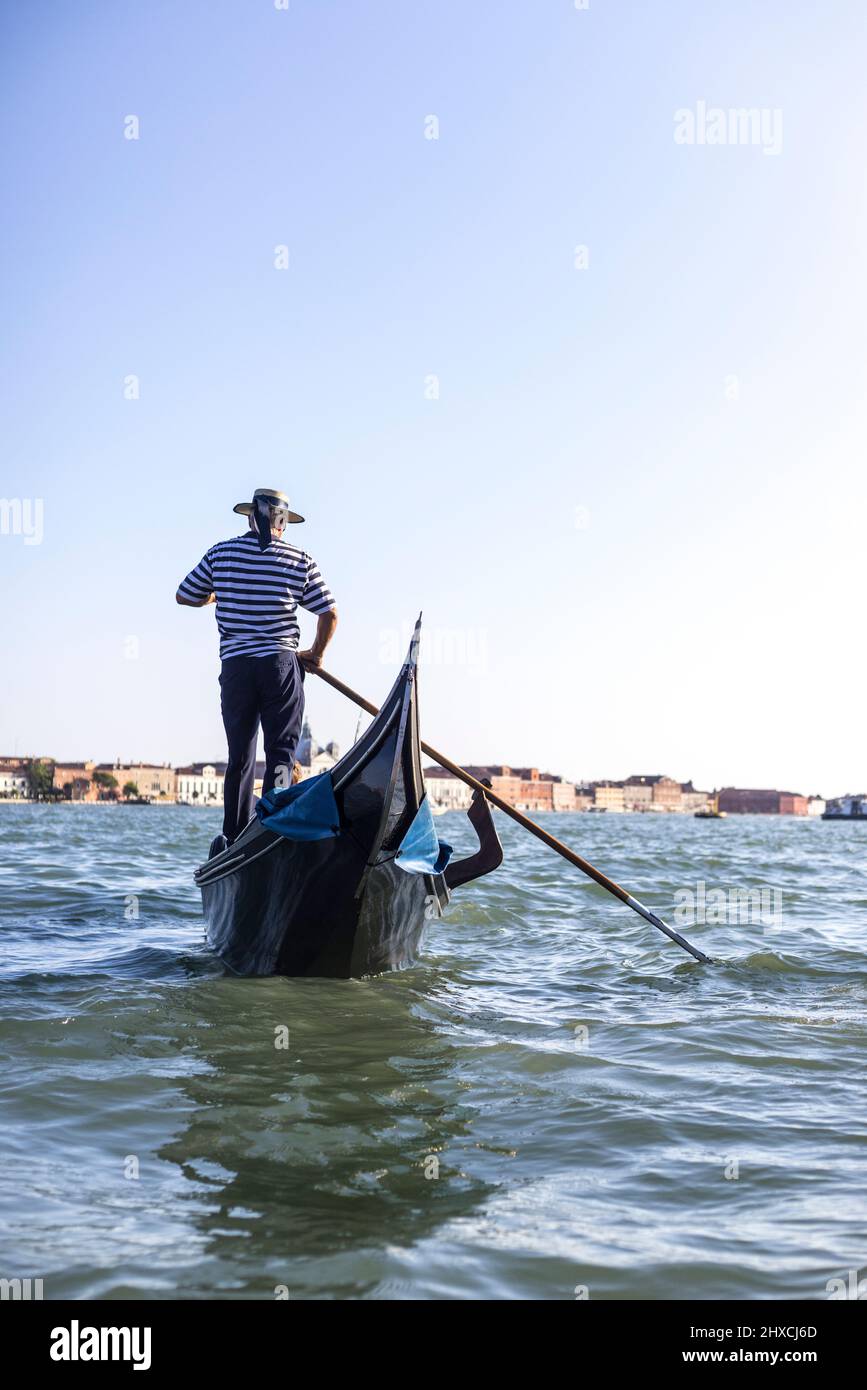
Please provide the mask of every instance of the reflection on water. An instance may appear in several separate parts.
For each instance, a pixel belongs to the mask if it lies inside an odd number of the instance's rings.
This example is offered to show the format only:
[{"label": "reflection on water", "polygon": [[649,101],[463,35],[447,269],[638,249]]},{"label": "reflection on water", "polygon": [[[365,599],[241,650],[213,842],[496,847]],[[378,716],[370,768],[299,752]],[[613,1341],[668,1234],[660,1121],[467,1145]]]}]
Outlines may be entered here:
[{"label": "reflection on water", "polygon": [[[167,808],[0,807],[0,1039],[4,1108],[0,1197],[5,1277],[44,1277],[46,1297],[272,1297],[281,1285],[291,1297],[502,1298],[615,1298],[824,1297],[827,1279],[867,1265],[863,1163],[865,827],[751,819],[704,823],[677,817],[557,817],[556,831],[665,915],[695,887],[779,887],[780,912],[746,921],[699,922],[687,932],[722,963],[703,969],[511,824],[499,824],[508,855],[502,871],[456,896],[446,922],[434,924],[423,962],[403,974],[362,981],[233,980],[206,951],[191,870],[215,829],[215,814]],[[448,837],[461,853],[473,843],[459,816],[447,816]]]},{"label": "reflection on water", "polygon": [[426,1239],[444,1222],[469,1214],[490,1189],[488,1184],[461,1171],[447,1155],[471,1133],[473,1108],[455,1073],[458,1051],[418,1006],[419,990],[406,974],[394,980],[351,982],[221,980],[195,992],[185,1038],[198,1064],[182,1087],[192,1106],[187,1127],[160,1148],[158,1157],[171,1161],[210,1198],[195,1214],[195,1228],[207,1240],[204,1250],[240,1288],[269,1297],[280,1284],[292,1294],[356,1295],[374,1291],[381,1272],[375,1249],[392,1238],[411,1246]]}]

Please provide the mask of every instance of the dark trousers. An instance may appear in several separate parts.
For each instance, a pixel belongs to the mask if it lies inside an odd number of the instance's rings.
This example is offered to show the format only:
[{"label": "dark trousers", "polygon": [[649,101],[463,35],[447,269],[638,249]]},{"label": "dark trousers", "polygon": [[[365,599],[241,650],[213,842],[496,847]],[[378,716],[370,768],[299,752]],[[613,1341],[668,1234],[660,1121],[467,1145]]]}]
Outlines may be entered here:
[{"label": "dark trousers", "polygon": [[304,708],[303,669],[294,651],[259,657],[234,657],[223,660],[220,678],[222,715],[227,738],[229,755],[224,782],[224,833],[231,844],[252,816],[257,735],[261,721],[266,763],[262,792],[290,784],[297,746],[301,735]]}]

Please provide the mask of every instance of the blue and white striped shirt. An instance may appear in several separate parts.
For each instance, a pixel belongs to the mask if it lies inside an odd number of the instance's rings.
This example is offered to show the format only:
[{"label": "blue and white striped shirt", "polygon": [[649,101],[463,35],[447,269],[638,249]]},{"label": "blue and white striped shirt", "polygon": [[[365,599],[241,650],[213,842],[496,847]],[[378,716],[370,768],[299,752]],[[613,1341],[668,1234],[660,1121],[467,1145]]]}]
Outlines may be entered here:
[{"label": "blue and white striped shirt", "polygon": [[300,632],[297,616],[298,605],[317,616],[337,607],[313,557],[282,540],[272,540],[266,550],[260,550],[258,539],[251,531],[213,545],[178,587],[181,597],[200,601],[216,594],[216,615],[220,638],[220,657],[225,659],[237,656],[263,656],[298,647]]}]

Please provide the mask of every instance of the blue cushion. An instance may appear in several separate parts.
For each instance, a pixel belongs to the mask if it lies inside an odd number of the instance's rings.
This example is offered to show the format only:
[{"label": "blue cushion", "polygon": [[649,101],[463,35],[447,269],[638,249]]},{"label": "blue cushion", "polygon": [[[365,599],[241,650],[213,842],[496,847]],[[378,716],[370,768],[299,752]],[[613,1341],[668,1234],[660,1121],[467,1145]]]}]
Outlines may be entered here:
[{"label": "blue cushion", "polygon": [[448,864],[453,851],[451,846],[437,838],[429,802],[425,796],[397,851],[396,864],[408,873],[425,874],[441,874]]},{"label": "blue cushion", "polygon": [[317,840],[337,836],[340,832],[340,816],[334,795],[330,772],[325,772],[315,777],[306,779],[284,789],[268,791],[257,804],[256,813],[264,827],[291,840],[300,841]]}]

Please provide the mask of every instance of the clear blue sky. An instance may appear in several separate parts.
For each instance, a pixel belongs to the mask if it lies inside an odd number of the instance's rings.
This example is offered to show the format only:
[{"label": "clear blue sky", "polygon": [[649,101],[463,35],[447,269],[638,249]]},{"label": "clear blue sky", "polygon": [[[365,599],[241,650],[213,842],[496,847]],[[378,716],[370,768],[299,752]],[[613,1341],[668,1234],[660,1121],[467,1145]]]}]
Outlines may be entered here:
[{"label": "clear blue sky", "polygon": [[[604,3],[578,12],[571,0],[291,1],[287,13],[266,0],[4,5],[2,10],[3,185],[2,498],[44,499],[43,543],[0,534],[5,671],[0,698],[0,752],[181,761],[223,754],[214,612],[176,608],[174,588],[207,547],[237,529],[230,507],[260,484],[284,487],[309,521],[294,536],[316,556],[338,599],[342,619],[328,666],[374,699],[392,680],[396,639],[422,608],[433,643],[421,675],[424,735],[460,760],[529,763],[583,777],[661,771],[702,784],[774,785],[827,795],[867,786],[860,722],[864,691],[865,327],[865,8],[857,3]],[[782,111],[782,148],[676,144],[673,113],[698,104]],[[356,714],[319,686],[308,693],[315,733],[348,742]],[[289,246],[289,270],[274,269],[274,247]],[[137,375],[141,399],[124,399],[124,378]],[[124,139],[126,116],[139,117],[140,139]],[[575,246],[589,247],[588,269],[575,269]],[[439,118],[439,140],[424,138],[429,115]],[[428,375],[439,377],[439,399],[425,398]]]}]

